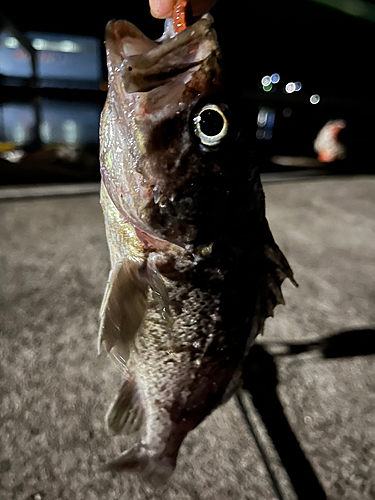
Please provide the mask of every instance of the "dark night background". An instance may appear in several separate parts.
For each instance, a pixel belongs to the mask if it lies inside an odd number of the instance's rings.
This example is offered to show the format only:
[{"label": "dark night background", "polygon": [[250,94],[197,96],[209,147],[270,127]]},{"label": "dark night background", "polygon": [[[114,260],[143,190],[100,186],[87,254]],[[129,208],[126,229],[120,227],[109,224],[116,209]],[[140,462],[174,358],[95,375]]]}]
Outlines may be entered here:
[{"label": "dark night background", "polygon": [[[348,127],[341,135],[348,147],[347,159],[323,167],[332,171],[373,172],[371,142],[373,126],[374,101],[371,78],[371,68],[375,6],[372,2],[336,3],[352,10],[352,14],[313,1],[259,2],[241,2],[235,10],[230,2],[219,0],[212,10],[219,39],[227,69],[243,110],[241,117],[244,133],[249,136],[252,151],[257,155],[261,170],[292,170],[307,167],[292,158],[308,158],[307,166],[319,167],[313,147],[313,142],[318,132],[329,119],[345,119]],[[1,12],[21,33],[30,31],[90,36],[99,39],[102,50],[101,66],[104,80],[106,75],[103,35],[107,20],[125,18],[143,30],[151,38],[158,38],[163,30],[163,21],[155,19],[150,15],[148,1],[122,4],[110,2],[88,7],[82,3],[59,4],[41,3],[23,6],[10,2],[2,4]],[[105,98],[102,80],[89,89],[84,90],[57,88],[31,88],[27,80],[16,86],[2,83],[0,74],[0,102],[31,102],[36,96],[66,102],[82,102],[95,103],[97,116]],[[58,179],[59,161],[54,161],[55,169],[50,169],[45,158],[45,168],[41,166],[41,156],[35,156],[36,145],[27,144],[26,150],[33,149],[33,154],[19,162],[9,175],[3,176],[3,183],[25,183],[36,180],[41,182]],[[83,151],[77,158],[73,177],[60,170],[62,180],[98,180],[97,138],[93,137],[92,143],[79,144]],[[257,140],[257,112],[270,109],[273,115],[272,138]],[[277,72],[282,80],[269,92],[265,92],[260,84],[262,77]],[[287,82],[302,82],[301,91],[287,94],[283,90]],[[273,164],[269,159],[275,156],[287,156],[283,166]],[[321,101],[313,106],[309,100],[312,94],[319,94]],[[28,162],[33,162],[34,167],[22,168]],[[3,172],[10,170],[3,166]]]},{"label": "dark night background", "polygon": [[[107,243],[99,199],[98,124],[106,93],[106,75],[103,36],[106,23],[113,18],[130,20],[152,39],[161,36],[164,22],[151,17],[147,0],[128,2],[20,2],[4,0],[0,4],[0,345],[0,500],[243,500],[374,500],[375,380],[375,300],[374,283],[375,185],[373,152],[374,110],[373,58],[375,2],[357,0],[219,1],[211,11],[235,98],[239,100],[243,133],[261,169],[268,219],[275,240],[287,257],[299,284],[298,290],[289,283],[282,286],[286,305],[277,307],[274,319],[267,319],[265,335],[258,337],[244,370],[244,390],[215,411],[184,440],[174,477],[166,490],[151,493],[135,475],[108,475],[99,469],[129,446],[126,436],[111,437],[105,429],[105,415],[123,377],[105,356],[96,356],[100,306],[110,270]],[[28,60],[15,37],[31,32],[30,40],[53,44],[37,53],[45,68],[59,73],[59,78],[23,78],[6,75],[3,53],[14,68]],[[321,164],[312,145],[319,131],[332,119],[345,119],[347,126],[339,137],[347,146],[346,158]],[[63,41],[73,43],[74,36],[94,37],[90,43],[78,40],[79,55],[50,48]],[[271,88],[262,88],[262,78],[278,73],[282,79]],[[285,93],[287,82],[301,82],[301,90]],[[68,79],[68,71],[80,73],[80,79]],[[309,99],[317,93],[321,100],[313,105]]]}]

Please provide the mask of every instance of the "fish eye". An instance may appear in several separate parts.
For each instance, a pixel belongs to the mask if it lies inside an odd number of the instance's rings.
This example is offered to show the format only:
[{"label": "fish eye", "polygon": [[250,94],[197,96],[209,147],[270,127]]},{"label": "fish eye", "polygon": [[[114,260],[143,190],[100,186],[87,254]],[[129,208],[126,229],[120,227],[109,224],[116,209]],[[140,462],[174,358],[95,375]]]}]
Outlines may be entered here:
[{"label": "fish eye", "polygon": [[205,104],[195,115],[193,119],[195,135],[199,138],[202,144],[208,146],[217,146],[227,134],[228,130],[228,121],[222,108],[215,104]]}]

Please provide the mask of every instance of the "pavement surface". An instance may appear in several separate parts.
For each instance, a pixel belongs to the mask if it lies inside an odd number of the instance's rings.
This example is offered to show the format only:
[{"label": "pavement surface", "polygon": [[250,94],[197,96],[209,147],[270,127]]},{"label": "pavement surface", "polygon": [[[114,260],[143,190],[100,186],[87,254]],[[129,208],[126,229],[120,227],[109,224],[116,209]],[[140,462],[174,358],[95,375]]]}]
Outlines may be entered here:
[{"label": "pavement surface", "polygon": [[162,491],[153,491],[132,474],[119,475],[99,472],[99,467],[127,446],[124,437],[110,437],[105,430],[104,416],[120,382],[118,371],[105,356],[96,357],[96,340],[99,309],[109,269],[109,261],[98,194],[6,201],[0,202],[1,318],[0,410],[0,500],[112,500],[116,499],[143,500],[254,500],[295,499],[366,500],[375,499],[375,362],[375,289],[375,179],[370,177],[348,177],[269,184],[265,185],[268,218],[276,240],[287,256],[300,285],[297,290],[287,282],[283,288],[287,306],[278,306],[274,319],[268,319],[265,336],[258,339],[245,374],[245,384],[239,401],[234,397],[210,416],[186,438],[180,452],[177,468],[167,488]]}]

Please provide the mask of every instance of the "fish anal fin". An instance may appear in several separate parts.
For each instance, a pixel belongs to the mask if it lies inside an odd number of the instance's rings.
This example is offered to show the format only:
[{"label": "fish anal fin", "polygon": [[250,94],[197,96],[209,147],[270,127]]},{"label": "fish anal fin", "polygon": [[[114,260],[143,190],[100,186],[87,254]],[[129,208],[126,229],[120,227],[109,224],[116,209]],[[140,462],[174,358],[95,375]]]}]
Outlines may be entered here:
[{"label": "fish anal fin", "polygon": [[106,416],[106,421],[108,429],[112,434],[119,434],[121,433],[130,434],[139,430],[143,422],[144,410],[134,381],[130,379],[124,382],[118,394],[109,409]]}]

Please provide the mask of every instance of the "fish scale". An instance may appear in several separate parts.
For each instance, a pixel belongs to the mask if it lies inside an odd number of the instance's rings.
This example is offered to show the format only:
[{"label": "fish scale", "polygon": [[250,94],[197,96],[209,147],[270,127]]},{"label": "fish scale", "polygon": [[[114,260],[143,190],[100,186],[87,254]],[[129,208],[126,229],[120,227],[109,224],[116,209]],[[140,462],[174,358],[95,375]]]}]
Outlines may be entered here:
[{"label": "fish scale", "polygon": [[[204,333],[206,318],[203,313],[204,309],[215,311],[211,304],[215,301],[211,296],[207,296],[205,307],[201,307],[202,297],[196,298],[196,290],[192,290],[189,299],[184,301],[184,311],[174,318],[172,330],[164,328],[164,322],[158,309],[158,304],[149,310],[135,347],[141,355],[135,355],[137,369],[137,378],[146,409],[156,416],[159,410],[158,402],[167,411],[165,422],[166,428],[162,430],[158,418],[158,432],[150,431],[150,436],[159,439],[161,434],[168,435],[171,424],[170,419],[171,407],[178,405],[188,413],[190,408],[184,406],[191,392],[190,387],[194,380],[203,376],[205,368],[202,364],[204,357],[203,351],[197,352],[193,345],[197,341],[204,344],[213,339],[208,337],[211,332]],[[185,286],[182,290],[176,290],[185,294]],[[156,413],[151,411],[156,404]],[[202,404],[202,401],[198,401],[194,404]],[[153,419],[149,418],[150,426]],[[220,330],[215,333],[220,336]],[[169,296],[174,299],[172,292]],[[188,372],[189,378],[185,377]],[[211,370],[213,365],[209,365]]]}]

